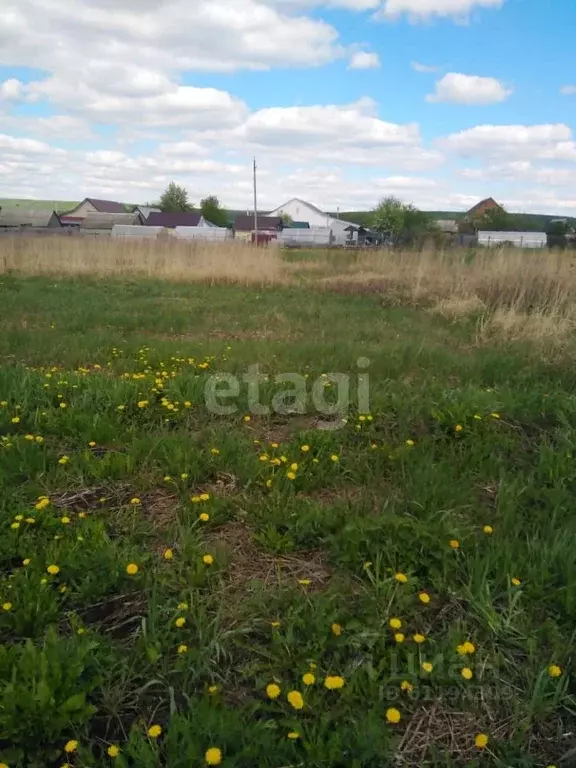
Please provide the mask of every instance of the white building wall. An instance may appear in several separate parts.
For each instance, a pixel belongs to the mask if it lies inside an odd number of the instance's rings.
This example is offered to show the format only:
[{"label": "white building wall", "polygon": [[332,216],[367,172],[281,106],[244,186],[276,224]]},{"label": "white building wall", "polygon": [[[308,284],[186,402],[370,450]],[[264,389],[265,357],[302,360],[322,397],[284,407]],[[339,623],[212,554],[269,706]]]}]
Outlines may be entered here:
[{"label": "white building wall", "polygon": [[295,221],[301,221],[308,222],[311,227],[330,227],[331,217],[314,209],[303,201],[297,199],[293,199],[268,214],[271,217],[286,214],[290,216]]}]

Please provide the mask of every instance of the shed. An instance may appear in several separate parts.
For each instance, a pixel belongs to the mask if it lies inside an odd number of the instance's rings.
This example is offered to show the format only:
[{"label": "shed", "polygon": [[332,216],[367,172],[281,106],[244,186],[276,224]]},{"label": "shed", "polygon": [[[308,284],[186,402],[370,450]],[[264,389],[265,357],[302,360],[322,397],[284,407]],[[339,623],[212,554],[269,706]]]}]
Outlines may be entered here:
[{"label": "shed", "polygon": [[440,219],[434,221],[434,223],[438,229],[442,232],[446,234],[458,234],[458,224],[456,220],[452,219]]},{"label": "shed", "polygon": [[84,218],[80,225],[82,231],[90,230],[95,231],[106,231],[111,232],[115,225],[140,225],[140,220],[137,214],[125,213],[90,213]]},{"label": "shed", "polygon": [[496,209],[497,210],[504,210],[492,197],[482,200],[465,213],[467,219],[475,219],[484,216],[487,211]]},{"label": "shed", "polygon": [[151,212],[145,222],[147,226],[158,226],[173,229],[177,227],[211,227],[215,226],[204,218],[200,212]]},{"label": "shed", "polygon": [[547,247],[547,237],[546,233],[538,232],[478,231],[478,245],[486,247],[496,247],[509,244],[519,248],[535,248],[539,249]]},{"label": "shed", "polygon": [[47,210],[25,209],[18,207],[0,210],[0,229],[19,229],[42,228],[61,228],[58,216],[54,210]]},{"label": "shed", "polygon": [[112,229],[111,234],[112,238],[137,238],[154,239],[162,235],[167,233],[165,229],[161,227],[150,227],[142,225],[135,225],[115,224]]}]

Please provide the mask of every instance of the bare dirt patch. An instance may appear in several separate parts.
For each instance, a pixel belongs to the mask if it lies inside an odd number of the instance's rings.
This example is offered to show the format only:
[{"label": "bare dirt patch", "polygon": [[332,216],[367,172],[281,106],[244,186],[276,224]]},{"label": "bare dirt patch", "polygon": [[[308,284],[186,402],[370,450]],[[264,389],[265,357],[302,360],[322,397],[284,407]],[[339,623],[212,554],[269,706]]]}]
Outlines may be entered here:
[{"label": "bare dirt patch", "polygon": [[333,572],[326,562],[325,554],[319,550],[311,550],[289,555],[279,555],[267,552],[257,547],[249,527],[240,522],[231,522],[208,535],[206,541],[211,551],[220,552],[229,565],[225,579],[224,590],[239,594],[249,594],[258,582],[259,587],[269,588],[281,586],[296,585],[303,580],[310,583],[305,585],[309,591],[317,591],[326,588],[333,576]]}]

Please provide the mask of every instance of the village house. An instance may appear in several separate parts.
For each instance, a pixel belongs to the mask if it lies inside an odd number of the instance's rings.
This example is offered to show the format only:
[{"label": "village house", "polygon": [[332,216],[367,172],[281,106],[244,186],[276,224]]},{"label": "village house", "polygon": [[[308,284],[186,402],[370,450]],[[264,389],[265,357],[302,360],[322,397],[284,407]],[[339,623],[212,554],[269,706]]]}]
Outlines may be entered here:
[{"label": "village house", "polygon": [[31,231],[51,229],[61,229],[60,219],[54,210],[38,210],[21,208],[19,206],[12,208],[0,209],[0,231]]},{"label": "village house", "polygon": [[113,201],[109,201],[91,198],[87,198],[72,210],[60,215],[60,221],[63,226],[79,226],[88,214],[100,213],[107,214],[123,214],[127,213],[127,209],[125,205],[121,203]]}]

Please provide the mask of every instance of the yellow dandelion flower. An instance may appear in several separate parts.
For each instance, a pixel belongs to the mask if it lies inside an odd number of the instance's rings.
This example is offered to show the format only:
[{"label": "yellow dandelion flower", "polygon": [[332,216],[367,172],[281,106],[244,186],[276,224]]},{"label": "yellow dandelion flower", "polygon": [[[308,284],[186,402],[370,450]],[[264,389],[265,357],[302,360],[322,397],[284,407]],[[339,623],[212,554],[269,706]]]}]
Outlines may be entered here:
[{"label": "yellow dandelion flower", "polygon": [[307,686],[311,686],[315,684],[316,680],[315,676],[311,673],[307,673],[303,675],[302,680],[303,684]]},{"label": "yellow dandelion flower", "polygon": [[149,405],[149,401],[147,400],[142,400],[137,403],[138,408],[140,409],[144,409]]},{"label": "yellow dandelion flower", "polygon": [[413,684],[406,680],[403,680],[400,686],[401,690],[405,692],[410,693],[414,690],[414,688]]},{"label": "yellow dandelion flower", "polygon": [[304,707],[304,701],[301,693],[297,691],[290,691],[287,696],[287,699],[290,705],[296,710],[302,710]]},{"label": "yellow dandelion flower", "polygon": [[298,582],[301,585],[306,587],[310,585],[311,584],[311,580],[309,579],[299,579]]},{"label": "yellow dandelion flower", "polygon": [[494,412],[490,414],[491,418],[498,420],[500,419],[500,414],[496,412]]},{"label": "yellow dandelion flower", "polygon": [[2,610],[8,612],[12,609],[12,603],[10,602],[6,602],[2,604]]},{"label": "yellow dandelion flower", "polygon": [[402,583],[406,583],[408,580],[407,575],[401,572],[397,572],[394,577],[397,582]]},{"label": "yellow dandelion flower", "polygon": [[175,625],[177,628],[181,628],[185,626],[186,624],[186,618],[182,617],[178,617],[175,621]]},{"label": "yellow dandelion flower", "polygon": [[401,719],[401,715],[400,711],[396,708],[387,708],[386,714],[386,718],[387,722],[391,724],[395,724],[399,723]]},{"label": "yellow dandelion flower", "polygon": [[64,752],[68,753],[68,754],[72,753],[76,751],[78,747],[78,741],[76,740],[70,740],[65,744],[64,748]]},{"label": "yellow dandelion flower", "polygon": [[339,455],[335,454],[334,454],[330,456],[331,461],[335,463],[339,462],[340,460],[340,459]]},{"label": "yellow dandelion flower", "polygon": [[458,423],[455,427],[455,432],[459,433],[463,431],[463,426],[459,424]]},{"label": "yellow dandelion flower", "polygon": [[289,470],[286,474],[286,478],[287,476],[288,480],[293,481],[296,479],[296,475],[294,472],[290,471]]},{"label": "yellow dandelion flower", "polygon": [[202,560],[205,565],[210,566],[214,563],[214,559],[212,555],[208,554],[207,554],[203,556]]},{"label": "yellow dandelion flower", "polygon": [[35,510],[40,511],[41,511],[50,505],[50,500],[47,498],[43,498],[38,501],[35,505]]},{"label": "yellow dandelion flower", "polygon": [[483,528],[483,532],[488,535],[494,534],[493,533],[493,527],[489,525],[485,525]]},{"label": "yellow dandelion flower", "polygon": [[25,440],[30,441],[34,441],[34,435],[28,434],[26,435],[25,436]]},{"label": "yellow dandelion flower", "polygon": [[521,584],[521,582],[519,578],[513,577],[511,580],[512,585],[516,586],[520,586]]},{"label": "yellow dandelion flower", "polygon": [[271,621],[270,624],[272,628],[278,628],[281,626],[281,622],[279,621]]},{"label": "yellow dandelion flower", "polygon": [[148,736],[153,739],[157,739],[162,733],[162,729],[160,725],[155,724],[150,727],[147,732]]},{"label": "yellow dandelion flower", "polygon": [[206,751],[205,756],[205,764],[215,766],[222,764],[222,753],[220,749],[215,747],[211,747]]},{"label": "yellow dandelion flower", "polygon": [[416,444],[415,443],[413,440],[409,439],[407,441],[406,439],[406,444],[408,447],[412,447]]},{"label": "yellow dandelion flower", "polygon": [[220,450],[216,448],[212,448],[210,452],[211,452],[212,455],[216,456],[220,455]]},{"label": "yellow dandelion flower", "polygon": [[179,655],[186,654],[188,651],[188,646],[185,644],[181,644],[180,646],[179,644],[177,651]]},{"label": "yellow dandelion flower", "polygon": [[550,665],[548,668],[548,673],[550,677],[555,678],[560,677],[562,674],[562,670],[560,666],[553,664],[555,665]]},{"label": "yellow dandelion flower", "polygon": [[247,415],[243,418],[244,422],[250,422],[251,420],[251,416]]},{"label": "yellow dandelion flower", "polygon": [[324,681],[324,686],[329,690],[338,690],[344,687],[345,681],[343,677],[339,676],[327,676]]},{"label": "yellow dandelion flower", "polygon": [[108,747],[107,752],[108,756],[112,758],[113,759],[117,757],[120,753],[120,749],[116,745],[112,745]]},{"label": "yellow dandelion flower", "polygon": [[297,740],[300,738],[300,734],[296,731],[292,731],[287,734],[287,738],[291,740]]},{"label": "yellow dandelion flower", "polygon": [[189,476],[188,473],[182,473],[180,477],[181,477],[182,480],[187,480]]},{"label": "yellow dandelion flower", "polygon": [[92,448],[96,446],[96,442],[95,441],[91,441],[87,444],[90,445],[88,446]]},{"label": "yellow dandelion flower", "polygon": [[60,572],[60,567],[54,564],[47,566],[47,572],[51,575],[58,575]]},{"label": "yellow dandelion flower", "polygon": [[70,460],[68,456],[63,456],[58,460],[58,464],[65,466]]},{"label": "yellow dandelion flower", "polygon": [[11,423],[14,424],[18,424],[20,422],[20,418],[18,417],[14,417],[11,419]]},{"label": "yellow dandelion flower", "polygon": [[69,517],[65,516],[63,516],[60,520],[61,524],[66,525],[70,524],[71,523],[71,519]]},{"label": "yellow dandelion flower", "polygon": [[14,522],[10,525],[10,528],[14,530],[18,530],[20,527],[20,522],[16,522],[18,521]]},{"label": "yellow dandelion flower", "polygon": [[201,501],[205,502],[209,500],[210,498],[210,494],[206,493],[201,493],[199,498],[200,498]]},{"label": "yellow dandelion flower", "polygon": [[431,673],[433,670],[433,666],[432,664],[428,662],[424,662],[423,664],[422,662],[422,667],[423,671],[427,673]]},{"label": "yellow dandelion flower", "polygon": [[343,631],[343,629],[341,625],[337,623],[333,623],[331,626],[331,630],[334,635],[337,636],[341,636]]},{"label": "yellow dandelion flower", "polygon": [[402,622],[400,619],[396,618],[391,618],[389,621],[389,626],[393,629],[400,629],[402,626]]},{"label": "yellow dandelion flower", "polygon": [[208,689],[208,693],[211,695],[215,695],[218,691],[218,686],[214,685],[210,685]]},{"label": "yellow dandelion flower", "polygon": [[395,642],[399,644],[403,643],[405,640],[405,636],[402,632],[398,632],[394,634],[394,636]]},{"label": "yellow dandelion flower", "polygon": [[460,673],[463,678],[467,680],[471,680],[473,676],[473,672],[470,668],[466,667],[462,669]]},{"label": "yellow dandelion flower", "polygon": [[207,522],[211,519],[210,518],[209,514],[205,513],[201,513],[203,514],[200,514],[199,519],[202,522]]},{"label": "yellow dandelion flower", "polygon": [[470,655],[474,653],[476,649],[473,643],[467,641],[462,644],[457,646],[456,650],[459,655]]},{"label": "yellow dandelion flower", "polygon": [[173,559],[174,555],[174,551],[170,548],[168,548],[164,551],[163,555],[164,559],[168,561]]},{"label": "yellow dandelion flower", "polygon": [[476,748],[480,749],[484,749],[488,745],[489,741],[489,737],[484,733],[476,734],[475,740],[475,744]]},{"label": "yellow dandelion flower", "polygon": [[14,519],[19,522],[20,522],[25,519],[23,515],[16,515]]},{"label": "yellow dandelion flower", "polygon": [[182,602],[178,604],[178,610],[184,611],[188,610],[189,606],[188,603],[184,602]]},{"label": "yellow dandelion flower", "polygon": [[310,446],[308,445],[302,445],[301,447],[301,451],[304,453],[306,453],[310,451]]},{"label": "yellow dandelion flower", "polygon": [[415,643],[419,644],[423,644],[426,640],[425,635],[424,635],[420,633],[417,633],[413,635],[413,639]]},{"label": "yellow dandelion flower", "polygon": [[35,438],[35,442],[38,444],[40,444],[44,443],[44,438],[41,436],[36,436]]},{"label": "yellow dandelion flower", "polygon": [[135,497],[130,500],[130,504],[134,506],[137,506],[141,504],[141,502],[140,498],[136,497]]},{"label": "yellow dandelion flower", "polygon": [[272,683],[266,686],[266,694],[269,698],[273,700],[278,698],[281,693],[280,687],[276,683]]},{"label": "yellow dandelion flower", "polygon": [[23,566],[26,567],[31,564],[31,559],[29,558],[27,558],[23,560],[22,563]]},{"label": "yellow dandelion flower", "polygon": [[456,550],[460,548],[460,543],[458,540],[454,539],[453,539],[449,541],[449,545],[452,549]]},{"label": "yellow dandelion flower", "polygon": [[126,569],[126,573],[129,575],[135,575],[137,574],[139,570],[139,566],[135,563],[131,563],[127,565]]}]

